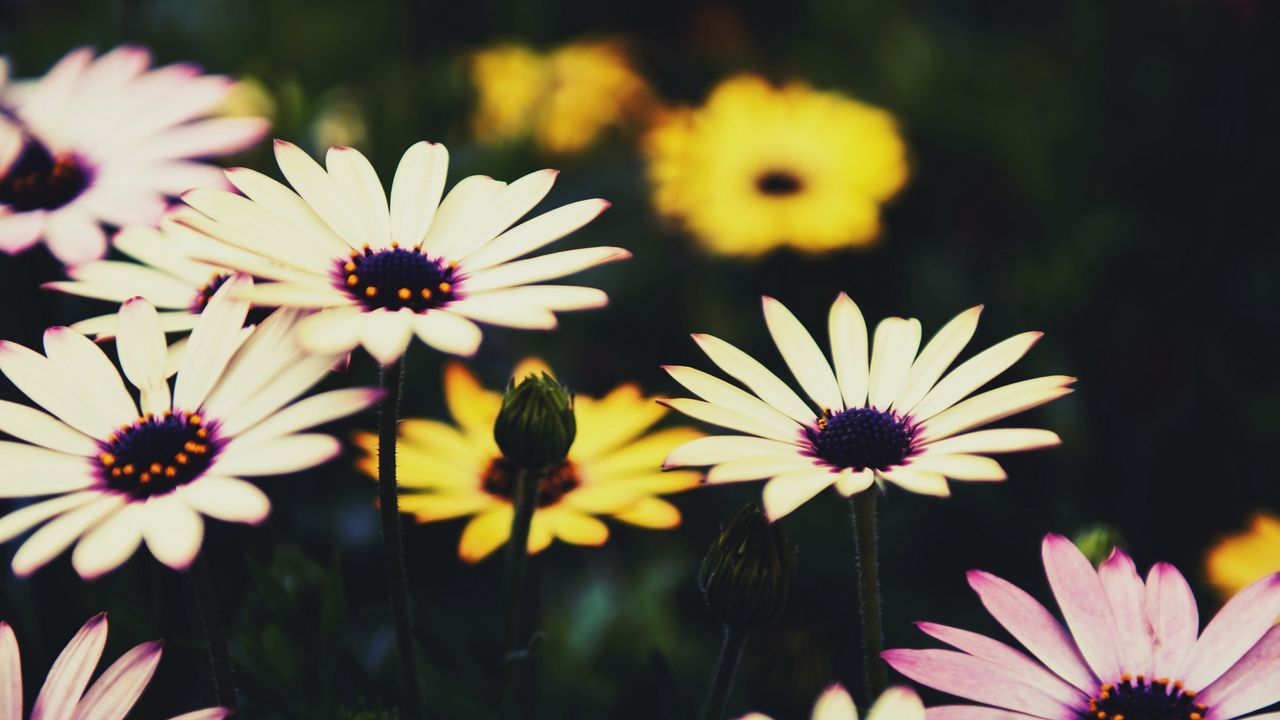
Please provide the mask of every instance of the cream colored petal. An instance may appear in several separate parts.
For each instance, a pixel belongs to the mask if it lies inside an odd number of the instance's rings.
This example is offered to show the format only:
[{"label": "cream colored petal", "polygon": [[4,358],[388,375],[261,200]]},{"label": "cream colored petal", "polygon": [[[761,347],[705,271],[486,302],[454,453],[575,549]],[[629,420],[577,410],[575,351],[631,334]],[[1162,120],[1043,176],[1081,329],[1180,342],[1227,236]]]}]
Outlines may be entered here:
[{"label": "cream colored petal", "polygon": [[976,306],[961,313],[946,324],[926,345],[911,368],[906,386],[895,400],[893,408],[904,411],[911,409],[926,395],[971,339],[977,326],[983,306]]},{"label": "cream colored petal", "polygon": [[324,310],[308,316],[298,323],[298,342],[310,352],[322,354],[336,354],[349,352],[359,345],[365,317],[368,313],[356,306],[349,306]]},{"label": "cream colored petal", "polygon": [[809,424],[815,420],[817,413],[788,386],[759,362],[733,345],[713,336],[702,334],[693,334],[693,339],[715,364],[728,374],[744,384],[766,403],[801,424]]},{"label": "cream colored petal", "polygon": [[1011,384],[977,395],[951,407],[926,421],[919,431],[919,436],[926,441],[938,440],[1043,404],[1072,392],[1069,385],[1074,382],[1074,378],[1063,376],[1048,376]]},{"label": "cream colored petal", "polygon": [[871,488],[875,480],[875,472],[869,469],[855,472],[851,469],[847,469],[840,474],[836,484],[837,491],[848,497]]},{"label": "cream colored petal", "polygon": [[424,141],[420,141],[411,146],[402,157],[393,181],[390,199],[391,230],[393,239],[401,245],[408,247],[416,246],[423,241],[439,205],[445,184],[449,157],[445,146]]},{"label": "cream colored petal", "polygon": [[12,568],[15,574],[21,577],[28,576],[59,555],[78,539],[104,519],[124,506],[126,499],[118,494],[99,495],[97,498],[63,514],[46,524],[34,533],[23,543],[12,560]]},{"label": "cream colored petal", "polygon": [[170,389],[165,375],[168,347],[155,308],[147,301],[135,298],[125,303],[119,314],[117,348],[122,369],[125,375],[134,386],[139,389],[142,412],[158,415],[170,410]]},{"label": "cream colored petal", "polygon": [[69,383],[64,382],[63,372],[44,356],[18,344],[0,340],[0,370],[23,394],[73,428],[95,439],[105,439],[119,427],[111,417],[107,417],[81,402],[78,394]]},{"label": "cream colored petal", "polygon": [[522,302],[520,298],[502,297],[501,290],[472,296],[449,304],[448,311],[475,321],[496,325],[531,330],[553,330],[558,324],[556,316],[546,308],[527,302]]},{"label": "cream colored petal", "polygon": [[390,365],[400,359],[406,350],[413,333],[415,315],[408,307],[395,311],[382,309],[366,313],[363,318],[363,325],[361,331],[361,343],[372,356],[383,366]]},{"label": "cream colored petal", "polygon": [[1061,439],[1056,433],[1047,430],[1023,428],[1001,428],[973,432],[954,436],[925,445],[928,451],[946,454],[959,453],[978,453],[985,454],[1023,451],[1055,446],[1061,444]]},{"label": "cream colored petal", "polygon": [[891,687],[884,692],[871,709],[866,720],[925,720],[926,714],[925,708],[918,695],[911,689],[904,687]]},{"label": "cream colored petal", "polygon": [[576,202],[548,211],[514,227],[460,259],[465,271],[476,272],[517,259],[537,250],[579,229],[597,217],[611,204],[601,198]]},{"label": "cream colored petal", "polygon": [[695,419],[729,429],[787,443],[795,443],[798,439],[801,431],[797,428],[792,431],[783,431],[762,420],[736,412],[723,406],[692,399],[679,398],[660,400],[662,404]]},{"label": "cream colored petal", "polygon": [[261,173],[247,168],[231,168],[226,171],[227,178],[242,192],[261,207],[297,228],[299,235],[314,243],[317,248],[339,256],[349,249],[349,245],[339,237],[301,197],[284,185]]},{"label": "cream colored petal", "polygon": [[1001,481],[1007,479],[1007,475],[997,461],[983,456],[967,454],[939,454],[932,452],[927,452],[910,460],[908,467],[915,470],[938,473],[955,480],[976,481]]},{"label": "cream colored petal", "polygon": [[108,627],[105,612],[87,621],[59,655],[49,672],[31,711],[32,720],[70,720],[101,657],[107,637]]},{"label": "cream colored petal", "polygon": [[910,467],[894,467],[889,470],[877,472],[879,476],[911,492],[942,497],[950,496],[950,491],[944,476],[940,473],[917,470]]},{"label": "cream colored petal", "polygon": [[226,476],[254,477],[286,474],[307,469],[328,461],[340,453],[341,445],[337,440],[327,435],[306,433],[286,436],[245,445],[234,440],[219,452],[208,472]]},{"label": "cream colored petal", "polygon": [[234,477],[204,476],[191,483],[181,487],[177,491],[185,503],[198,513],[227,522],[258,524],[266,520],[270,513],[271,507],[268,497],[256,485]]},{"label": "cream colored petal", "polygon": [[950,407],[1009,368],[1029,350],[1044,334],[1037,332],[1028,332],[1008,339],[974,356],[941,379],[937,384],[916,406],[909,409],[912,417],[919,421],[926,420]]},{"label": "cream colored petal", "polygon": [[0,518],[0,542],[6,542],[49,519],[80,507],[101,496],[98,491],[84,491],[67,494],[54,498],[36,502],[13,511]]},{"label": "cream colored petal", "polygon": [[452,251],[464,247],[476,231],[482,231],[482,225],[495,197],[507,184],[489,177],[476,175],[464,178],[448,192],[439,207],[423,241],[423,248],[433,256],[459,259]]},{"label": "cream colored petal", "polygon": [[830,468],[819,465],[813,458],[805,457],[791,452],[766,457],[731,460],[714,466],[707,473],[706,482],[714,484],[756,480],[818,468],[830,472]]},{"label": "cream colored petal", "polygon": [[869,406],[886,411],[905,386],[920,343],[921,329],[919,320],[912,319],[886,318],[877,326],[873,342],[869,378]]},{"label": "cream colored petal", "polygon": [[236,298],[236,293],[253,282],[247,276],[237,275],[226,282],[210,300],[191,334],[175,384],[173,403],[175,409],[198,409],[221,376],[231,358],[240,345],[241,333],[250,304]]},{"label": "cream colored petal", "polygon": [[204,524],[199,514],[192,509],[176,494],[170,493],[166,495],[150,497],[146,502],[142,519],[143,536],[150,551],[156,559],[175,570],[186,571],[194,561],[200,550],[204,534]]},{"label": "cream colored petal", "polygon": [[785,516],[836,482],[837,474],[824,467],[779,475],[766,483],[763,492],[763,502],[766,513],[771,521],[775,521]]},{"label": "cream colored petal", "polygon": [[446,311],[430,311],[414,317],[414,331],[423,342],[440,351],[466,357],[473,355],[478,348],[482,339],[481,331],[472,321]]},{"label": "cream colored petal", "polygon": [[280,168],[294,189],[337,235],[354,248],[360,248],[365,243],[372,243],[374,239],[369,238],[363,226],[352,211],[347,199],[334,181],[317,162],[295,145],[281,140],[275,140],[275,155]]},{"label": "cream colored petal", "polygon": [[329,149],[326,159],[326,165],[331,179],[338,190],[347,200],[349,209],[357,222],[363,226],[366,241],[375,249],[389,247],[391,239],[388,201],[386,192],[372,166],[362,153],[349,147],[335,147]]},{"label": "cream colored petal", "polygon": [[91,438],[48,414],[21,404],[0,400],[0,431],[21,440],[53,450],[74,455],[93,456],[98,450],[98,444]]},{"label": "cream colored petal", "polygon": [[663,468],[708,466],[737,459],[767,456],[784,452],[796,452],[796,445],[757,437],[733,435],[729,436],[721,435],[701,438],[690,441],[672,450],[663,462]]},{"label": "cream colored petal", "polygon": [[756,396],[704,372],[684,366],[663,366],[664,370],[680,384],[706,401],[765,424],[772,428],[776,436],[792,438],[797,437],[801,428],[796,422]]},{"label": "cream colored petal", "polygon": [[814,402],[821,408],[837,411],[843,407],[841,391],[831,367],[817,343],[796,317],[781,302],[767,296],[762,299],[766,322],[774,341],[796,380]]},{"label": "cream colored petal", "polygon": [[[850,695],[840,685],[832,685],[825,690],[816,703],[812,715],[812,720],[858,720],[857,710]],[[889,720],[908,720],[905,718],[895,718]]]},{"label": "cream colored petal", "polygon": [[82,537],[76,545],[71,558],[72,566],[83,580],[92,580],[114,570],[131,557],[142,542],[142,516],[144,511],[142,503],[129,503]]},{"label": "cream colored petal", "polygon": [[631,253],[625,249],[613,247],[592,247],[559,252],[511,262],[472,272],[464,267],[465,278],[462,287],[466,292],[480,292],[543,282],[563,277],[600,265],[631,258]]},{"label": "cream colored petal", "polygon": [[30,497],[63,493],[87,488],[98,483],[94,461],[84,456],[74,455],[20,442],[0,441],[0,498]]},{"label": "cream colored petal", "polygon": [[117,427],[132,423],[139,415],[137,406],[126,388],[118,370],[98,345],[87,338],[65,327],[52,327],[44,332],[44,343],[46,354],[52,363],[60,372],[62,381],[76,393],[81,403],[92,407],[95,413],[109,420]]},{"label": "cream colored petal", "polygon": [[557,170],[543,169],[526,175],[503,188],[494,196],[482,224],[472,229],[464,240],[450,248],[449,256],[459,258],[466,257],[507,229],[536,206],[548,194],[558,174]]}]

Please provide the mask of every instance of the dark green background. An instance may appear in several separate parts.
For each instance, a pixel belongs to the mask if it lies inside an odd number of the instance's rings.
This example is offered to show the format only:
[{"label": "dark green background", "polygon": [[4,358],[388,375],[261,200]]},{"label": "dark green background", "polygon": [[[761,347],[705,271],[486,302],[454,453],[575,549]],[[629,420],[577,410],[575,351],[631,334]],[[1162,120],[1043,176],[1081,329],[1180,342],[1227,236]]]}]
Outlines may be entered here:
[{"label": "dark green background", "polygon": [[[1021,420],[1061,432],[1065,447],[1007,458],[1008,484],[956,486],[955,498],[940,500],[893,491],[881,507],[889,646],[928,645],[909,623],[920,618],[996,632],[963,582],[967,568],[991,569],[1047,600],[1038,543],[1047,530],[1075,534],[1100,522],[1117,528],[1143,568],[1160,559],[1176,562],[1202,592],[1202,554],[1215,537],[1241,526],[1250,510],[1276,506],[1276,267],[1277,7],[1260,0],[1082,1],[1078,2],[814,0],[748,6],[667,0],[645,3],[550,2],[370,3],[329,0],[219,0],[210,2],[1,0],[0,43],[21,76],[37,75],[75,44],[145,43],[164,61],[194,60],[217,72],[256,75],[281,97],[276,136],[299,141],[324,98],[345,92],[363,107],[372,140],[364,149],[387,177],[407,144],[424,137],[450,144],[453,180],[474,172],[509,179],[547,165],[564,171],[546,206],[594,196],[612,199],[613,209],[565,243],[625,245],[635,260],[581,276],[611,292],[607,310],[567,316],[552,335],[491,329],[474,363],[493,386],[527,353],[541,354],[578,390],[596,395],[627,379],[654,393],[676,393],[658,363],[708,365],[685,333],[711,331],[781,366],[763,331],[758,295],[774,294],[816,328],[838,290],[848,290],[872,319],[895,314],[921,317],[927,333],[970,304],[988,305],[974,344],[985,346],[1025,329],[1044,329],[1047,337],[1007,376],[1078,375],[1078,392]],[[816,259],[780,253],[759,264],[708,257],[652,216],[634,143],[614,136],[579,158],[542,158],[531,147],[477,148],[466,137],[472,99],[459,57],[498,38],[547,46],[586,35],[622,36],[662,98],[695,103],[726,73],[749,70],[845,91],[895,112],[912,148],[913,180],[887,211],[881,247]],[[211,523],[208,543],[230,618],[246,717],[334,717],[341,708],[385,708],[394,696],[372,485],[343,459],[311,473],[261,482],[276,503],[273,518],[259,529]],[[544,718],[654,718],[699,703],[719,636],[692,578],[718,523],[760,492],[756,483],[677,496],[687,521],[675,532],[619,527],[602,550],[557,545],[534,562],[546,640],[537,688]],[[168,638],[166,659],[134,716],[158,718],[212,702],[198,634],[179,577],[143,554],[100,582],[81,583],[63,558],[25,582],[0,574],[0,612],[19,632],[30,698],[62,644],[92,612],[111,611],[110,659],[143,639]],[[784,520],[800,547],[798,586],[788,616],[752,639],[730,708],[801,719],[824,684],[841,679],[862,698],[851,534],[845,505],[832,492]],[[454,554],[461,522],[408,528],[416,623],[432,671],[427,690],[434,718],[489,717],[495,697],[500,561],[466,567]],[[44,326],[72,322],[106,307],[37,291],[38,282],[61,277],[57,264],[41,249],[0,261],[0,337],[34,345]],[[412,413],[441,417],[440,359],[417,344],[410,355],[407,405]],[[335,385],[377,381],[370,359],[361,353]],[[276,173],[265,146],[237,162]],[[373,427],[371,413],[335,430]],[[1200,592],[1206,615],[1218,600]]]}]

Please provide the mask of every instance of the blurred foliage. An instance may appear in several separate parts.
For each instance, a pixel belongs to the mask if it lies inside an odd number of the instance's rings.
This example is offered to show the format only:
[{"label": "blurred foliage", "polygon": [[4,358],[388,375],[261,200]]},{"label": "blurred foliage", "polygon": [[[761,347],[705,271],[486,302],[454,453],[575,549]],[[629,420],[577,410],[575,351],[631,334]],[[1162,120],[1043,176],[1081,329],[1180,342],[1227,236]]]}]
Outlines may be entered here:
[{"label": "blurred foliage", "polygon": [[[593,394],[634,379],[649,392],[671,392],[658,363],[704,364],[686,333],[712,331],[780,369],[758,310],[761,293],[777,296],[814,327],[838,290],[849,290],[870,317],[916,315],[930,332],[965,306],[987,304],[976,346],[1033,328],[1048,334],[1010,378],[1065,372],[1082,378],[1077,393],[1026,418],[1063,434],[1064,447],[1005,459],[1009,483],[961,487],[946,501],[893,493],[882,503],[882,570],[889,646],[926,645],[909,623],[924,619],[994,631],[963,581],[965,569],[986,568],[1046,598],[1037,546],[1046,530],[1075,534],[1102,523],[1123,535],[1140,568],[1167,559],[1194,577],[1212,540],[1280,501],[1272,475],[1280,391],[1277,359],[1280,206],[1272,201],[1278,163],[1280,7],[1260,0],[1080,0],[1076,2],[811,0],[794,3],[501,1],[442,4],[332,0],[0,0],[0,46],[20,77],[39,73],[74,45],[140,42],[164,61],[193,60],[214,71],[256,80],[272,101],[276,135],[316,149],[340,136],[362,147],[387,179],[405,146],[421,138],[445,141],[452,155],[451,179],[478,172],[509,180],[546,165],[563,170],[547,206],[599,195],[615,202],[612,210],[561,246],[612,244],[631,248],[636,258],[583,276],[612,294],[609,309],[567,316],[554,334],[491,330],[473,365],[489,387],[499,386],[518,357],[539,354],[567,384]],[[846,93],[894,113],[910,148],[912,181],[885,210],[883,239],[875,249],[810,258],[783,251],[757,263],[713,258],[654,218],[634,137],[608,132],[581,154],[548,156],[530,139],[483,146],[470,138],[475,101],[465,59],[480,48],[507,41],[545,48],[594,37],[620,38],[657,99],[697,105],[718,80],[742,71]],[[391,717],[394,674],[372,487],[344,457],[312,473],[264,481],[276,509],[265,527],[210,525],[208,548],[232,631],[246,718]],[[531,563],[545,643],[535,687],[542,718],[674,718],[700,702],[720,633],[694,583],[699,555],[734,508],[759,497],[758,483],[681,494],[684,525],[662,534],[620,526],[604,549],[557,546]],[[160,718],[209,703],[206,659],[178,577],[142,554],[105,579],[82,584],[61,560],[25,582],[0,574],[0,611],[22,638],[25,689],[32,698],[53,658],[84,618],[106,608],[113,619],[107,657],[147,639],[167,638],[166,657],[135,715]],[[820,688],[837,679],[854,688],[860,675],[851,533],[845,503],[825,495],[783,521],[801,551],[790,610],[752,638],[729,710],[803,718]],[[406,538],[428,704],[436,718],[492,718],[500,692],[499,561],[464,566],[454,552],[457,524],[407,527]],[[0,261],[0,337],[34,346],[43,328],[102,312],[104,305],[37,290],[62,271],[42,249]],[[406,414],[441,418],[440,359],[415,346],[408,357]],[[326,386],[374,383],[374,364],[360,355]],[[276,173],[266,145],[234,162]],[[332,429],[342,435],[373,425],[369,415]],[[1199,583],[1200,604],[1207,614],[1217,600]]]}]

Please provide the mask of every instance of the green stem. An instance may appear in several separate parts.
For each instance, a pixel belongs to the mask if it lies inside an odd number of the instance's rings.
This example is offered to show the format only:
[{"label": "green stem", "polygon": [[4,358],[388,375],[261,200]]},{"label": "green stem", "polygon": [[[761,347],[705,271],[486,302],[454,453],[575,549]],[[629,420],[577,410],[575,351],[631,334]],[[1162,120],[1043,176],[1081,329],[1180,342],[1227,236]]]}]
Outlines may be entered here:
[{"label": "green stem", "polygon": [[886,668],[881,658],[884,647],[878,561],[876,518],[877,495],[875,487],[855,495],[850,499],[855,534],[864,656],[864,678],[868,704],[881,695],[887,686]]},{"label": "green stem", "polygon": [[527,546],[535,505],[540,476],[537,472],[521,469],[516,476],[512,525],[508,542],[505,551],[505,566],[504,593],[506,598],[505,627],[505,648],[509,651],[516,651],[525,644],[521,632],[523,622],[525,590],[528,560]]},{"label": "green stem", "polygon": [[703,720],[723,720],[734,681],[749,635],[749,631],[726,627],[724,637],[713,675],[703,715]]},{"label": "green stem", "polygon": [[215,696],[219,706],[230,709],[233,713],[238,709],[230,654],[225,630],[208,561],[203,551],[196,559],[188,574],[209,653],[212,670]]},{"label": "green stem", "polygon": [[422,717],[411,622],[408,582],[401,533],[401,522],[398,505],[398,488],[396,470],[396,453],[403,360],[382,368],[381,385],[384,394],[380,405],[378,458],[379,502],[383,548],[387,571],[389,597],[395,633],[401,686],[401,702],[405,711],[406,720],[417,720]]}]

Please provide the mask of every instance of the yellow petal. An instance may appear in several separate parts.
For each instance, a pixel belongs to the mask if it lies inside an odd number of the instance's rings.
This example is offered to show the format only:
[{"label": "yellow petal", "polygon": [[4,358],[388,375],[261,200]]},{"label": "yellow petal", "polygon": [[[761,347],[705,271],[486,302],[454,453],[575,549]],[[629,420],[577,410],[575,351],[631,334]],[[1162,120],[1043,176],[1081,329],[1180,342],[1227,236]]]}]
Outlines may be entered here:
[{"label": "yellow petal", "polygon": [[1210,549],[1206,557],[1206,573],[1210,582],[1224,599],[1229,598],[1248,585],[1264,576],[1280,570],[1280,518],[1269,514],[1259,513],[1253,517],[1250,527],[1244,532],[1226,537]]},{"label": "yellow petal", "polygon": [[445,371],[445,393],[447,405],[453,417],[468,435],[481,436],[490,435],[501,403],[501,394],[485,389],[465,365],[454,362],[447,365]]},{"label": "yellow petal", "polygon": [[654,399],[644,397],[637,386],[629,384],[618,387],[603,399],[579,398],[575,401],[578,433],[570,456],[577,461],[590,460],[624,444],[641,434],[663,417],[668,409],[657,404]]},{"label": "yellow petal", "polygon": [[504,503],[499,506],[472,519],[465,528],[460,541],[459,555],[462,560],[471,563],[479,562],[505,543],[509,536],[512,517],[512,506]]},{"label": "yellow petal", "polygon": [[532,518],[527,546],[528,553],[531,555],[539,553],[546,549],[553,540],[553,533],[552,522],[547,516],[547,511],[537,510]]},{"label": "yellow petal", "polygon": [[477,492],[455,494],[447,493],[405,493],[400,496],[399,507],[401,512],[413,514],[418,522],[429,522],[454,518],[477,513],[500,502],[491,496]]},{"label": "yellow petal", "polygon": [[637,474],[660,469],[667,455],[677,447],[689,441],[702,437],[702,433],[692,428],[676,427],[657,431],[611,453],[593,459],[590,465],[592,476],[598,478],[612,477]]},{"label": "yellow petal", "polygon": [[556,507],[545,512],[555,536],[566,542],[579,545],[598,546],[606,542],[609,532],[607,526],[597,518],[562,507]]},{"label": "yellow petal", "polygon": [[642,499],[626,511],[614,515],[618,520],[639,526],[654,529],[670,529],[678,526],[681,521],[681,515],[678,509],[668,501],[659,498],[647,497]]},{"label": "yellow petal", "polygon": [[556,377],[549,367],[542,359],[535,357],[527,357],[518,364],[513,373],[512,378],[518,383],[525,378],[532,375],[540,375],[544,373]]}]

